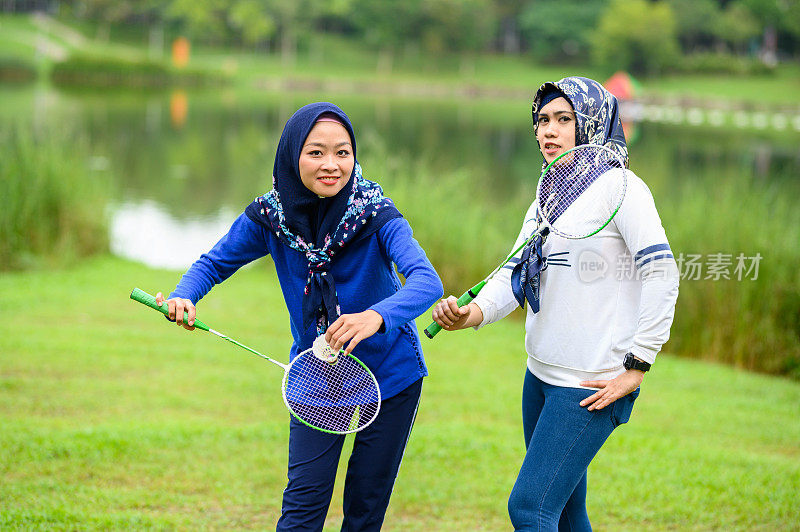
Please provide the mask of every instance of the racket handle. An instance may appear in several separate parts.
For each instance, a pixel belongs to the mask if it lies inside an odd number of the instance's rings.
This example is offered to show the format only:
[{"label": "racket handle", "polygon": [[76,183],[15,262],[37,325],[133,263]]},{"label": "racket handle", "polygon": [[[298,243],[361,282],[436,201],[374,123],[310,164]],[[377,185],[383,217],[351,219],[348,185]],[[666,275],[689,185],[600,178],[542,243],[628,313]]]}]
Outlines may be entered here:
[{"label": "racket handle", "polygon": [[[130,295],[130,298],[160,312],[168,317],[169,309],[167,302],[165,301],[159,306],[156,301],[155,297],[138,288],[134,288]],[[209,332],[209,327],[199,319],[195,318],[194,324],[193,326]],[[185,313],[184,318],[188,319]]]},{"label": "racket handle", "polygon": [[[486,283],[486,281],[484,280],[475,285],[459,297],[457,301],[457,304],[459,308],[469,304],[475,298]],[[424,330],[424,332],[428,338],[432,339],[443,329],[440,325],[434,321]]]}]

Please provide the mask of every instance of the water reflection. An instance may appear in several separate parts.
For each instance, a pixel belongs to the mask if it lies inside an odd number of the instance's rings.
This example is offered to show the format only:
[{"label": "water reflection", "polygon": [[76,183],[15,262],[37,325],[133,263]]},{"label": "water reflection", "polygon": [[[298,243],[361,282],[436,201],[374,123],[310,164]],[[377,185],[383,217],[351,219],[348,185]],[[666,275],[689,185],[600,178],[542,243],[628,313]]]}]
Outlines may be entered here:
[{"label": "water reflection", "polygon": [[111,251],[116,255],[143,263],[149,266],[180,270],[184,270],[190,265],[216,241],[225,234],[238,213],[222,208],[216,215],[182,220],[176,218],[160,205],[150,200],[111,205],[110,233]]}]

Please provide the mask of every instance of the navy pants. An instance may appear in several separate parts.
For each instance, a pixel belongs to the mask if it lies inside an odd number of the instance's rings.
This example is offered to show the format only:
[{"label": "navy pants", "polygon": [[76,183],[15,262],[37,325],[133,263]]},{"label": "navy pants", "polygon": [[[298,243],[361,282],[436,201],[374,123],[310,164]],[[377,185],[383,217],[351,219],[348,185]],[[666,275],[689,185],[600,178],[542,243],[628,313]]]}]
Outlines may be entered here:
[{"label": "navy pants", "polygon": [[[355,434],[353,449],[348,464],[343,497],[343,531],[376,531],[380,530],[418,407],[422,386],[422,378],[400,393],[383,401],[378,416],[370,426]],[[329,434],[309,428],[292,417],[290,427],[288,477],[288,484],[283,494],[282,513],[277,525],[277,531],[322,531],[333,491],[336,472],[345,436]]]},{"label": "navy pants", "polygon": [[600,410],[589,411],[579,402],[593,394],[596,390],[560,387],[547,384],[526,370],[523,392],[523,427],[527,453],[509,499],[508,507],[511,520],[516,530],[533,531],[592,531],[586,509],[587,470],[591,461],[615,428],[628,421],[639,389]]}]

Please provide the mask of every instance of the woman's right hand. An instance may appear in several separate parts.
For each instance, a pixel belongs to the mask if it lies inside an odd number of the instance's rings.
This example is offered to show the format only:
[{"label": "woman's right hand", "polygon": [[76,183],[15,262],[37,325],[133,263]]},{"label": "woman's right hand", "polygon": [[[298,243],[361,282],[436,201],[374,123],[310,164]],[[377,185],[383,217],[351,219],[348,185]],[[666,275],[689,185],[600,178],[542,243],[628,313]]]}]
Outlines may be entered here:
[{"label": "woman's right hand", "polygon": [[[168,316],[171,321],[175,321],[179,325],[188,330],[192,330],[196,329],[193,325],[196,317],[196,308],[192,301],[188,299],[178,298],[172,298],[167,301],[169,312]],[[156,303],[159,305],[165,301],[163,294],[159,291],[156,295]],[[186,320],[183,319],[185,315]]]},{"label": "woman's right hand", "polygon": [[433,308],[432,315],[433,320],[444,329],[450,331],[462,329],[479,325],[483,320],[483,314],[479,307],[473,302],[461,307],[458,306],[456,297],[451,295],[447,298],[442,300]]}]

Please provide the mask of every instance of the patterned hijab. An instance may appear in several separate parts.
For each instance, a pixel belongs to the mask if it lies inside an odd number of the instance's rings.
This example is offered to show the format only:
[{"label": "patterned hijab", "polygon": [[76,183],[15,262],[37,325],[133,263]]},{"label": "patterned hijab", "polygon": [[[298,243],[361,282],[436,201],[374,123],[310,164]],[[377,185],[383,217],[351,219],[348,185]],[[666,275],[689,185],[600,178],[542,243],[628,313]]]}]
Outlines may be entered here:
[{"label": "patterned hijab", "polygon": [[532,107],[532,116],[535,131],[537,126],[538,111],[541,107],[542,98],[554,90],[561,92],[571,104],[576,116],[576,145],[587,144],[597,144],[605,146],[620,155],[627,166],[628,162],[628,152],[619,112],[618,100],[598,82],[588,78],[575,76],[564,78],[555,82],[546,82],[540,86],[533,100]]},{"label": "patterned hijab", "polygon": [[[286,123],[277,148],[273,171],[273,189],[253,201],[246,210],[248,217],[264,226],[276,235],[283,244],[304,254],[308,262],[308,275],[303,298],[303,326],[306,330],[312,323],[316,323],[317,334],[322,334],[341,313],[333,277],[329,273],[331,263],[336,256],[342,254],[348,245],[370,236],[392,219],[402,216],[389,198],[385,197],[379,184],[363,178],[361,167],[356,159],[356,143],[351,121],[341,109],[331,103],[319,102],[301,107]],[[299,167],[299,158],[310,131],[322,116],[333,118],[344,126],[350,137],[355,162],[353,171],[348,182],[334,197],[320,198],[301,182]]]}]

